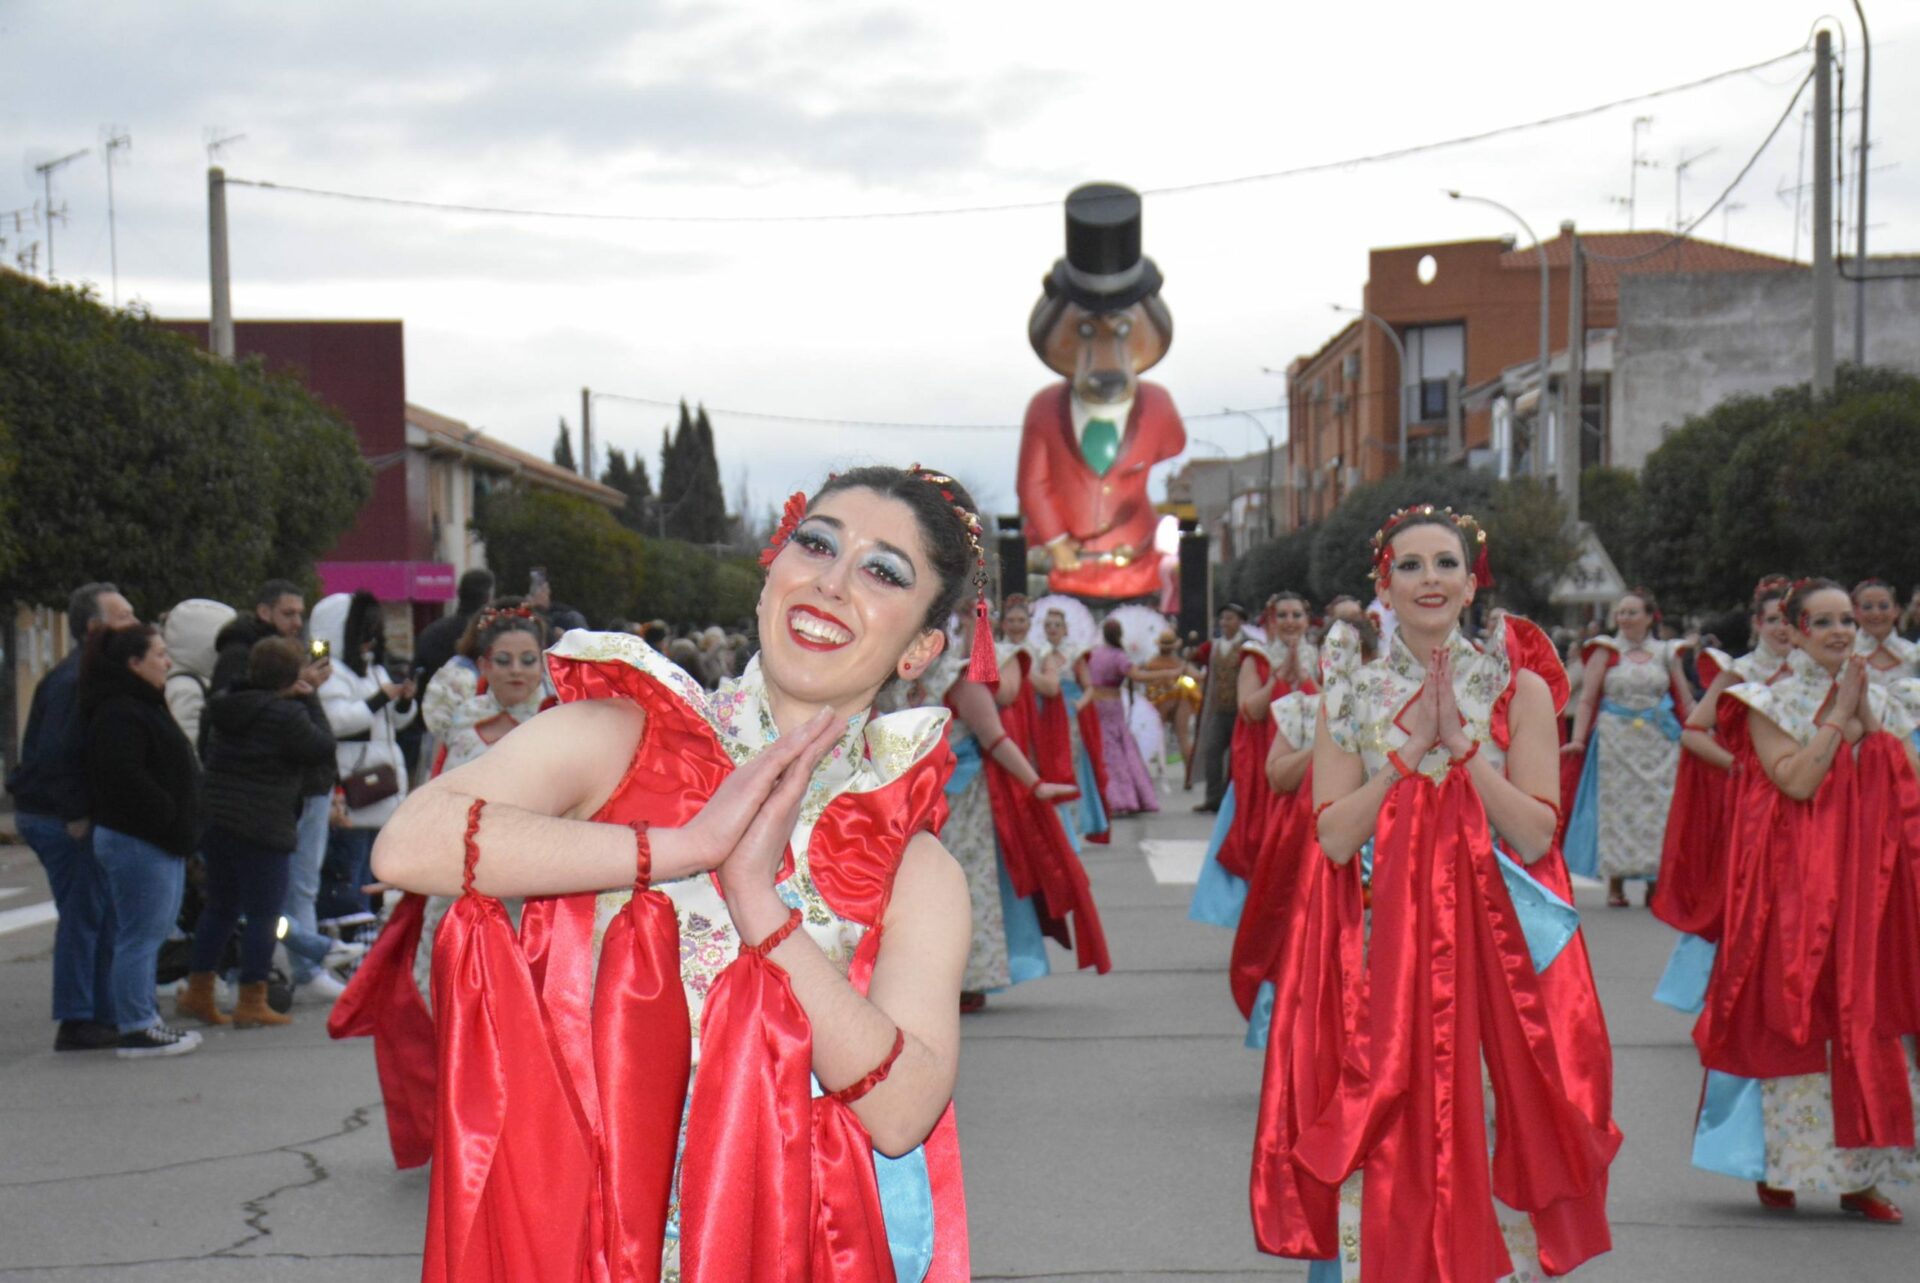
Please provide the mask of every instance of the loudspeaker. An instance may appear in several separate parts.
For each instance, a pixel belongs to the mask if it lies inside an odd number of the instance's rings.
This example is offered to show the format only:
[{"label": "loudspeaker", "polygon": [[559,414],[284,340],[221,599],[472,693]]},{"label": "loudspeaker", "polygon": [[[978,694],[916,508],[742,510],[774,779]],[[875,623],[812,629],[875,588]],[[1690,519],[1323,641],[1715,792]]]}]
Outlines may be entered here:
[{"label": "loudspeaker", "polygon": [[1027,558],[1027,545],[1017,517],[1011,519],[1011,528],[1007,517],[1000,517],[997,550],[1001,600],[1011,593],[1026,593],[1028,585]]},{"label": "loudspeaker", "polygon": [[1210,566],[1209,559],[1210,541],[1207,533],[1182,531],[1179,544],[1179,629],[1183,639],[1197,633],[1203,640],[1211,635],[1213,612],[1209,589]]}]

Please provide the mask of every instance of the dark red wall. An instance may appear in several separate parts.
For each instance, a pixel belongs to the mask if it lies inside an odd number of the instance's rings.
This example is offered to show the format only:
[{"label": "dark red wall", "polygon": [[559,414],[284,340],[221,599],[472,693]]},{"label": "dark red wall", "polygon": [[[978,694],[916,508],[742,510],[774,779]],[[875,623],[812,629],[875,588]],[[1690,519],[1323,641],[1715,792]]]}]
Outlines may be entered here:
[{"label": "dark red wall", "polygon": [[[261,357],[270,371],[292,375],[354,425],[361,451],[375,466],[375,491],[354,525],[322,560],[427,560],[432,552],[428,511],[426,462],[406,449],[404,330],[400,321],[243,321],[235,324],[236,358]],[[206,348],[210,338],[206,321],[166,321],[161,324]]]}]

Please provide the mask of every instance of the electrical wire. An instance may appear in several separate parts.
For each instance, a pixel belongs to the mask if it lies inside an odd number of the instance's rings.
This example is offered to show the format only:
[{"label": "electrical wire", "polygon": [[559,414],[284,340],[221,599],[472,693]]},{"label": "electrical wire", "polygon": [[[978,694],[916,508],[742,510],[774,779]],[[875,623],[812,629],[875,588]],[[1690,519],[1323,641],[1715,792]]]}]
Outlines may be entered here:
[{"label": "electrical wire", "polygon": [[[909,210],[771,214],[659,214],[552,210],[446,202],[354,192],[228,176],[225,183],[266,191],[384,206],[476,215],[580,221],[662,224],[802,224],[949,217],[1058,208],[1058,199]],[[1584,108],[1472,133],[1338,160],[1319,162],[1281,170],[1141,189],[1142,195],[1179,195],[1311,175],[1400,160],[1415,155],[1473,144],[1535,129],[1551,127],[1706,86],[1733,77],[1750,74],[1805,55],[1804,46],[1770,58],[1682,83]]]},{"label": "electrical wire", "polygon": [[[772,412],[702,406],[706,413],[717,416],[799,424],[867,429],[931,431],[1019,431],[1023,425],[1017,423],[964,423],[867,420],[795,415]],[[614,392],[593,391],[589,394],[595,401],[606,400],[674,410],[686,404],[683,400],[646,397]],[[1285,410],[1285,403],[1245,409],[1230,409],[1181,416],[1189,422]]]},{"label": "electrical wire", "polygon": [[1796,88],[1785,109],[1759,146],[1731,181],[1705,210],[1672,237],[1657,247],[1631,255],[1609,255],[1582,248],[1582,254],[1590,260],[1615,265],[1627,265],[1648,259],[1671,250],[1690,239],[1692,232],[1724,203],[1745,179],[1773,142],[1792,114],[1807,87],[1816,76],[1810,71]]}]

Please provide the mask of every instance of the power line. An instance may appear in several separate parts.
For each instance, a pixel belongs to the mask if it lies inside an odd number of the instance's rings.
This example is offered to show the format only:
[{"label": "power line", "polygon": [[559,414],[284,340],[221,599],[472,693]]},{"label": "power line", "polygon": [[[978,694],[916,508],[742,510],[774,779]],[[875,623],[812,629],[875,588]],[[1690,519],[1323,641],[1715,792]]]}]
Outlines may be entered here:
[{"label": "power line", "polygon": [[[844,222],[945,217],[1058,208],[1058,199],[906,210],[781,214],[662,214],[552,210],[446,202],[345,191],[228,176],[226,184],[274,192],[393,207],[478,215],[581,221],[665,224],[759,224]],[[1459,136],[1342,159],[1253,174],[1141,189],[1145,195],[1179,195],[1379,164],[1587,118],[1620,108],[1694,90],[1729,78],[1753,73],[1806,54],[1803,46],[1777,56],[1689,81],[1593,106]]]},{"label": "power line", "polygon": [[1810,72],[1796,88],[1785,109],[1758,147],[1727,186],[1704,211],[1667,241],[1659,246],[1633,255],[1613,256],[1582,249],[1582,253],[1591,260],[1617,265],[1631,264],[1667,252],[1688,239],[1696,228],[1728,199],[1748,175],[1771,145],[1791,115],[1801,96],[1815,77]]},{"label": "power line", "polygon": [[[1019,431],[1023,425],[1017,423],[961,423],[888,421],[793,415],[772,412],[728,409],[703,405],[708,415],[810,425],[870,429],[932,431]],[[591,393],[594,400],[607,400],[674,410],[684,404],[684,400],[645,397],[613,392],[595,391]],[[1183,420],[1189,422],[1284,410],[1285,403],[1243,409],[1231,409],[1182,416]]]}]

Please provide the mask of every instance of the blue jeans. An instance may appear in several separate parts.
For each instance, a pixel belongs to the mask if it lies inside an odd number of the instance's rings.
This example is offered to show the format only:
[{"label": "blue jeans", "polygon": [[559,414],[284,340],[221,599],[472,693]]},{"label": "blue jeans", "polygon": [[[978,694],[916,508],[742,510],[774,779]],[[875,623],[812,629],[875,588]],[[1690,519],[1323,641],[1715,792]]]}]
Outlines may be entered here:
[{"label": "blue jeans", "polygon": [[56,817],[22,812],[15,819],[20,833],[44,867],[58,915],[53,956],[52,1016],[57,1021],[110,1021],[112,1017],[110,974],[113,956],[113,914],[105,876],[95,857],[92,838],[74,839],[67,831],[66,823]]},{"label": "blue jeans", "polygon": [[317,931],[315,907],[328,843],[330,795],[318,794],[303,800],[298,823],[297,845],[289,860],[289,881],[282,911],[289,924],[285,940],[291,962],[293,982],[297,985],[312,981],[332,942]]},{"label": "blue jeans", "polygon": [[323,895],[322,916],[333,918],[370,910],[370,901],[359,888],[371,881],[371,851],[379,830],[368,828],[336,828],[329,831]]},{"label": "blue jeans", "polygon": [[158,951],[178,919],[185,885],[186,862],[143,840],[97,825],[94,831],[94,851],[107,879],[114,917],[113,960],[111,970],[111,1021],[125,1034],[161,1024],[155,998]]}]

